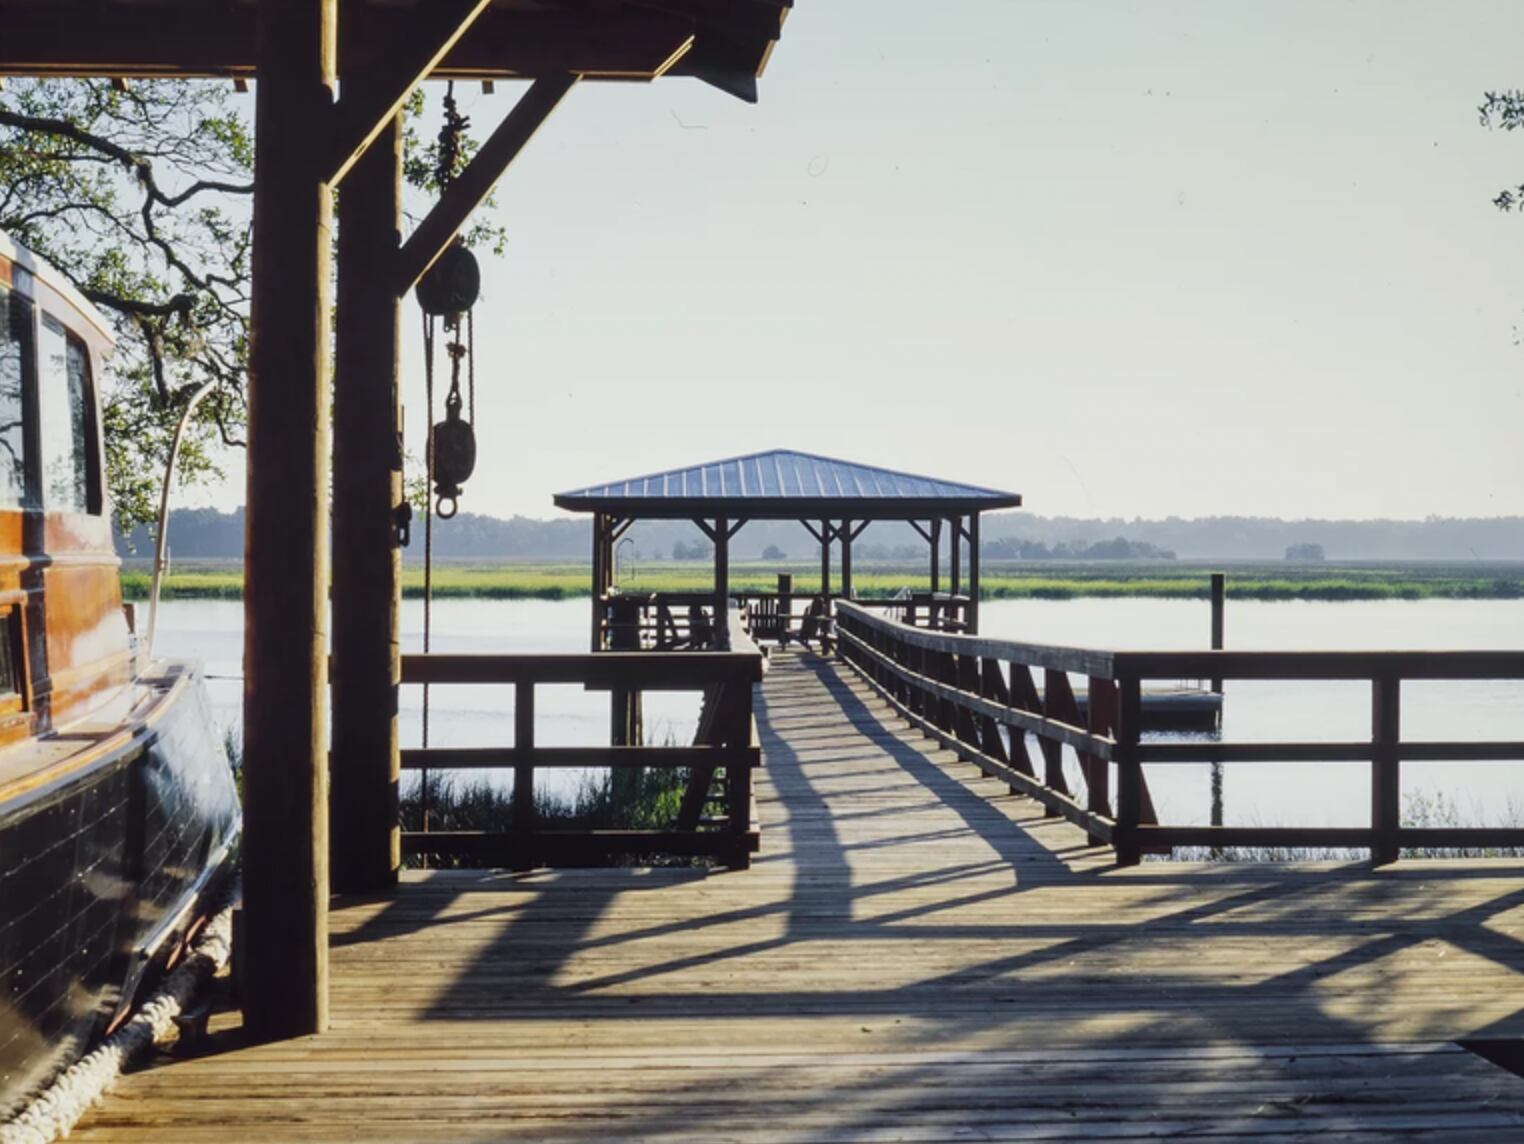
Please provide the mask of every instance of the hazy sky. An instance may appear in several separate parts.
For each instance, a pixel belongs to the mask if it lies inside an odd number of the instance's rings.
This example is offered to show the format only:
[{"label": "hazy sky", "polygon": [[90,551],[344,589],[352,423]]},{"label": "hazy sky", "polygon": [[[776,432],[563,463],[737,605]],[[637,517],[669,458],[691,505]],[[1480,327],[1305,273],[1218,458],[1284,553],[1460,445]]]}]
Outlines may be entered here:
[{"label": "hazy sky", "polygon": [[[752,107],[688,80],[575,90],[498,189],[498,214],[512,235],[506,258],[488,262],[478,320],[480,465],[461,507],[496,514],[551,515],[551,494],[567,487],[780,445],[1013,489],[1039,514],[1369,516],[1524,513],[1524,217],[1499,215],[1488,201],[1501,186],[1524,181],[1524,139],[1480,128],[1475,109],[1484,90],[1524,84],[1524,7],[1516,3],[1001,0],[798,0]],[[406,307],[409,436],[420,453],[423,422],[417,310]],[[483,134],[521,89],[501,84],[492,98],[470,93],[468,110]]]}]

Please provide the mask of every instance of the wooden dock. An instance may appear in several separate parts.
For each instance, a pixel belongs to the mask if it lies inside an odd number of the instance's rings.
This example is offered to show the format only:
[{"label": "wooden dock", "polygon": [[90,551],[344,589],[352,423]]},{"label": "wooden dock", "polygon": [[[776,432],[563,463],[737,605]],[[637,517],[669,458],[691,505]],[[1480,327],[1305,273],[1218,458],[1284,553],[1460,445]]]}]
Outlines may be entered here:
[{"label": "wooden dock", "polygon": [[853,671],[805,652],[776,654],[757,709],[765,762],[757,786],[763,845],[750,871],[594,870],[542,873],[411,873],[394,896],[334,903],[332,1031],[322,1035],[243,1049],[230,1016],[203,1058],[163,1062],[131,1077],[75,1132],[75,1141],[361,1141],[846,1142],[1153,1138],[1502,1141],[1524,1137],[1524,1081],[1456,1045],[1458,1039],[1524,1036],[1524,868],[1502,860],[1287,866],[1148,862],[1121,870],[1079,830],[910,731]]}]

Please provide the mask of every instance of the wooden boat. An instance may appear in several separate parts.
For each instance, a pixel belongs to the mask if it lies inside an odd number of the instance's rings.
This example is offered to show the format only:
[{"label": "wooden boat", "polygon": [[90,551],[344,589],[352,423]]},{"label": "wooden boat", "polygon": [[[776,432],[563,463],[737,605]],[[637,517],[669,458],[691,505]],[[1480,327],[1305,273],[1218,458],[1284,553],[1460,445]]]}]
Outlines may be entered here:
[{"label": "wooden boat", "polygon": [[174,958],[228,869],[241,826],[235,782],[195,666],[145,658],[123,607],[105,492],[96,383],[112,340],[100,315],[54,270],[0,235],[0,1122],[9,1118],[126,1011],[136,990]]}]

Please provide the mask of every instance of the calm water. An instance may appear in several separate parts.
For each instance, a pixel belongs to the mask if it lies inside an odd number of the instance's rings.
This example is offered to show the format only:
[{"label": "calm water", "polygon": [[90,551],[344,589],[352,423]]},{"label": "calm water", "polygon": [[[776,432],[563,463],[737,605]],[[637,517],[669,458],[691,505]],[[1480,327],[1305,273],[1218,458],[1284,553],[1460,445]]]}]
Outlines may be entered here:
[{"label": "calm water", "polygon": [[[1524,601],[1414,601],[1410,602],[1229,602],[1226,646],[1237,649],[1524,649]],[[1074,601],[991,601],[982,608],[984,635],[1035,642],[1124,649],[1200,649],[1208,644],[1210,614],[1202,601],[1078,600]],[[1368,767],[1363,764],[1232,765],[1225,769],[1225,821],[1231,824],[1362,825],[1368,821]],[[1369,686],[1360,682],[1277,683],[1229,682],[1222,737],[1243,741],[1369,738]],[[444,652],[579,651],[587,648],[588,602],[448,600],[433,605],[433,649]],[[1413,739],[1524,740],[1524,683],[1405,683],[1402,733]],[[158,650],[167,655],[199,658],[207,669],[217,716],[235,728],[240,712],[242,604],[222,601],[171,601],[162,606]],[[1524,821],[1523,763],[1405,764],[1404,793],[1445,796],[1474,824]],[[431,688],[431,742],[435,745],[499,745],[511,742],[513,702],[511,687],[476,686]],[[607,696],[572,686],[538,688],[538,735],[545,745],[588,745],[607,741]],[[1149,783],[1163,821],[1185,824],[1209,821],[1209,767],[1188,765],[1151,766]],[[645,700],[649,741],[690,741],[697,715],[697,694],[651,694]],[[422,688],[404,687],[401,732],[404,745],[417,745],[421,732]],[[404,649],[422,650],[422,602],[404,605]]]}]

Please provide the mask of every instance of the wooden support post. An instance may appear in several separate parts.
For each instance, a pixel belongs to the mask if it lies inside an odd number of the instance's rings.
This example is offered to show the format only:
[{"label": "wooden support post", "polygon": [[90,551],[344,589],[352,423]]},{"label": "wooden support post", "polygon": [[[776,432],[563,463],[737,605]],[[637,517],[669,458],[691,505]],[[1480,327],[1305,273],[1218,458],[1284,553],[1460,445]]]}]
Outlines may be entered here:
[{"label": "wooden support post", "polygon": [[854,537],[851,520],[842,520],[839,530],[839,535],[841,547],[841,592],[844,599],[852,599],[852,548]]},{"label": "wooden support post", "polygon": [[1384,676],[1372,681],[1372,728],[1373,758],[1371,771],[1372,793],[1371,825],[1373,833],[1371,855],[1372,865],[1383,865],[1396,861],[1399,853],[1398,832],[1400,825],[1400,677]]},{"label": "wooden support post", "polygon": [[[753,775],[749,763],[727,765],[725,772],[725,791],[728,832],[731,837],[727,865],[734,869],[749,869],[751,849],[751,812]],[[750,689],[738,682],[732,685],[735,700],[726,714],[725,745],[738,748],[751,744],[752,705]]]},{"label": "wooden support post", "polygon": [[511,813],[510,866],[519,871],[530,869],[535,865],[534,838],[536,819],[534,800],[534,768],[528,757],[535,747],[535,716],[534,683],[522,680],[515,685],[515,759]]},{"label": "wooden support post", "polygon": [[961,580],[962,554],[962,519],[958,517],[949,518],[950,532],[949,575],[951,596],[956,597],[960,595],[962,584]]},{"label": "wooden support post", "polygon": [[826,615],[830,614],[829,600],[830,596],[830,544],[832,537],[832,529],[829,521],[821,520],[820,525],[821,551],[821,584],[820,593],[826,609]]},{"label": "wooden support post", "polygon": [[251,312],[256,334],[251,345],[248,421],[244,657],[244,960],[241,972],[246,1031],[258,1041],[322,1032],[328,1024],[328,901],[327,722],[330,343],[331,193],[324,172],[333,101],[336,0],[261,0],[258,14],[256,148]]},{"label": "wooden support post", "polygon": [[[1117,810],[1112,842],[1118,866],[1135,866],[1142,860],[1138,828],[1145,816],[1146,788],[1143,780],[1142,767],[1137,755],[1141,723],[1141,685],[1138,679],[1118,680],[1115,714],[1113,760],[1117,768]],[[1153,816],[1149,812],[1146,817],[1151,820]]]},{"label": "wooden support post", "polygon": [[401,228],[401,122],[394,118],[355,165],[339,195],[333,460],[332,731],[330,774],[332,882],[337,893],[373,893],[394,885],[402,854],[398,808],[400,761],[397,721],[400,674],[400,548],[397,541],[398,512],[403,503],[398,372],[400,302],[389,284]]},{"label": "wooden support post", "polygon": [[591,650],[595,652],[602,650],[606,606],[603,598],[606,584],[603,563],[605,549],[606,515],[598,511],[592,517],[591,580]]},{"label": "wooden support post", "polygon": [[731,535],[727,519],[719,516],[714,524],[715,564],[715,615],[714,622],[716,647],[721,650],[729,650],[729,542]]},{"label": "wooden support post", "polygon": [[792,628],[792,573],[777,573],[777,599],[780,629],[780,646],[788,646]]},{"label": "wooden support post", "polygon": [[[940,590],[940,549],[942,521],[938,518],[930,521],[930,590],[934,597]],[[932,605],[928,626],[935,628],[934,618],[936,614],[935,605]]]},{"label": "wooden support post", "polygon": [[[1225,615],[1225,574],[1212,572],[1210,581],[1211,603],[1211,647],[1213,651],[1224,650]],[[1223,679],[1216,678],[1211,681],[1211,691],[1221,694],[1223,688]]]},{"label": "wooden support post", "polygon": [[979,514],[975,512],[969,516],[969,601],[967,613],[967,631],[971,634],[977,634],[979,630],[979,615],[981,584],[980,528]]}]

